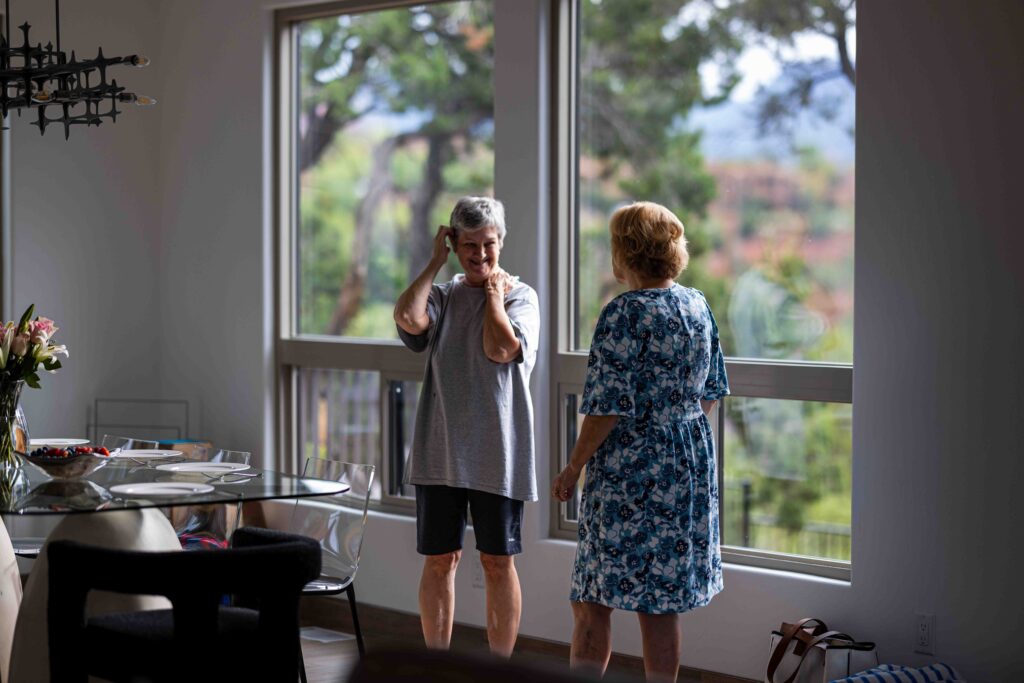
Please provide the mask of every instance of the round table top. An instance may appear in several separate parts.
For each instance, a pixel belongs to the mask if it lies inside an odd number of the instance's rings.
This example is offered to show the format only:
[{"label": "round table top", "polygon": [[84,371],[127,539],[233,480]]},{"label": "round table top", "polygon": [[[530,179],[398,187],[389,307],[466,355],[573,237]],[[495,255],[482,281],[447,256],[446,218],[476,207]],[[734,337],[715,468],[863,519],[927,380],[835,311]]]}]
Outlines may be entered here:
[{"label": "round table top", "polygon": [[[0,473],[0,514],[32,515],[90,513],[111,510],[235,503],[246,501],[340,495],[348,491],[350,486],[340,482],[299,477],[275,471],[239,466],[206,467],[202,463],[175,458],[156,458],[144,460],[110,457],[98,468],[84,476],[66,479],[53,478],[37,466],[25,462],[19,470]],[[195,469],[212,471],[181,471]]]}]

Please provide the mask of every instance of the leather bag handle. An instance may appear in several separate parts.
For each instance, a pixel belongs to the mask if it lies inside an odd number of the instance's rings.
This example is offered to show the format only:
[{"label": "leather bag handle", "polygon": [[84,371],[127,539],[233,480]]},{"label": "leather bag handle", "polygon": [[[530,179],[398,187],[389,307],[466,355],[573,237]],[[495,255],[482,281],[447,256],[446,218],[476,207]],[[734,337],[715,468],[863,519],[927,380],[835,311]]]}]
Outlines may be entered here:
[{"label": "leather bag handle", "polygon": [[[790,643],[798,634],[803,633],[809,636],[816,636],[823,632],[829,632],[826,624],[821,620],[814,618],[804,618],[793,624],[783,624],[781,629],[783,636],[770,657],[767,672],[767,677],[770,682],[774,683],[774,677],[778,667],[781,662]],[[803,646],[803,651],[794,653],[801,654],[801,663],[811,648],[801,639],[797,647]],[[808,624],[813,624],[810,634],[804,630]],[[791,683],[799,666],[797,669],[787,683]]]},{"label": "leather bag handle", "polygon": [[[793,683],[803,664],[806,658],[814,647],[824,642],[828,641],[837,640],[846,641],[851,643],[855,642],[853,638],[847,634],[837,631],[827,631],[816,636],[807,644],[807,648],[801,656],[800,661],[791,674],[783,683]],[[774,678],[769,679],[774,683]]]}]

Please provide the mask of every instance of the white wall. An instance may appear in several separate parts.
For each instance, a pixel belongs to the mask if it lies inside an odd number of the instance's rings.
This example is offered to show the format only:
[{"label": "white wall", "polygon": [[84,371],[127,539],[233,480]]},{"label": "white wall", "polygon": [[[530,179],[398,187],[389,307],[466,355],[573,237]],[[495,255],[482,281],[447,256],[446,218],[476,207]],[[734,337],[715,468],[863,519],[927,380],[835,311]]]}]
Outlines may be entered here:
[{"label": "white wall", "polygon": [[165,395],[190,398],[200,412],[196,434],[231,449],[251,451],[261,460],[271,439],[272,355],[271,312],[273,308],[270,225],[271,211],[268,89],[272,15],[263,3],[250,1],[212,2],[178,0],[160,4],[160,49],[168,58],[160,68],[164,93],[160,150],[163,243],[160,276],[160,335],[165,368],[162,378]]},{"label": "white wall", "polygon": [[1024,282],[1020,261],[1024,253],[1019,200],[1024,152],[1024,67],[1019,38],[1024,28],[1024,5],[1018,2],[859,2],[857,207],[854,408],[854,583],[856,632],[870,632],[891,653],[909,659],[914,611],[936,613],[938,654],[963,668],[968,681],[1024,681],[1024,662],[1013,626],[1020,623],[1024,594],[1018,575],[1021,466],[1021,341],[1024,329],[1020,314]]},{"label": "white wall", "polygon": [[[1024,678],[1014,630],[1024,599],[1015,571],[1015,502],[1021,475],[1021,330],[1020,220],[1013,194],[1021,185],[1024,62],[1016,38],[1024,32],[1024,5],[1014,2],[961,3],[954,0],[860,0],[858,25],[858,152],[854,452],[853,583],[727,566],[725,590],[710,606],[684,617],[684,664],[756,678],[762,675],[768,631],[782,620],[813,614],[862,637],[878,640],[884,660],[907,663],[926,661],[911,651],[915,611],[937,614],[937,653],[974,681],[1012,681]],[[91,339],[114,320],[118,307],[135,312],[142,345],[156,344],[160,355],[158,390],[199,400],[202,431],[211,438],[264,452],[271,446],[272,348],[269,56],[272,16],[268,0],[175,0],[161,3],[146,40],[160,56],[146,76],[158,73],[159,130],[155,139],[151,112],[142,112],[102,131],[31,143],[75,159],[67,180],[73,199],[55,198],[40,182],[64,171],[52,168],[19,169],[34,153],[15,149],[16,252],[68,265],[105,247],[124,255],[136,277],[155,269],[159,278],[32,277],[18,285],[75,332],[82,368],[65,378],[71,397],[54,397],[63,412],[80,411],[87,394],[124,388],[102,385],[115,365]],[[498,121],[499,193],[509,200],[510,222],[546,233],[546,181],[535,167],[543,149],[544,123],[527,115],[544,88],[535,54],[540,0],[496,0],[506,26],[518,26],[514,41],[498,34],[498,53],[517,67],[498,66],[498,102],[521,101],[521,114]],[[518,560],[524,587],[523,634],[565,641],[571,629],[567,595],[573,545],[546,539],[547,504],[528,505],[525,554]],[[370,522],[358,590],[366,602],[414,612],[419,568],[411,520],[375,514]],[[535,282],[547,301],[546,255],[517,234],[508,262]],[[458,578],[457,620],[483,625],[483,596],[464,571]],[[615,649],[639,654],[636,620],[619,614],[615,622]],[[106,47],[129,36],[108,26],[115,15],[109,13],[88,35]],[[150,5],[106,0],[123,17],[154,17]],[[547,478],[545,420],[539,422],[541,491]],[[109,139],[110,152],[95,161],[86,151]],[[146,348],[122,348],[141,362],[155,355]],[[141,365],[138,385],[152,381],[152,365]],[[159,216],[160,240],[142,229]],[[68,235],[67,216],[89,229]],[[156,155],[141,164],[140,149]]]},{"label": "white wall", "polygon": [[[74,127],[67,142],[61,126],[50,126],[43,137],[31,122],[35,114],[9,117],[11,223],[12,227],[12,291],[6,294],[11,309],[4,313],[17,317],[33,302],[37,313],[54,319],[61,328],[57,339],[69,347],[70,357],[57,375],[42,377],[42,390],[25,389],[23,400],[32,433],[41,436],[79,436],[85,433],[87,410],[95,397],[150,397],[158,395],[161,357],[159,296],[160,236],[158,131],[162,109],[126,106],[124,115],[97,128]],[[63,3],[61,48],[75,50],[79,58],[94,57],[100,45],[106,55],[148,54],[159,65],[156,1],[99,0],[87,3]],[[32,26],[31,41],[45,43],[55,40],[53,2],[13,2],[12,11],[13,44],[21,45],[21,33],[14,28],[27,20]],[[132,91],[160,98],[162,74],[156,69],[111,68],[109,75]]]}]

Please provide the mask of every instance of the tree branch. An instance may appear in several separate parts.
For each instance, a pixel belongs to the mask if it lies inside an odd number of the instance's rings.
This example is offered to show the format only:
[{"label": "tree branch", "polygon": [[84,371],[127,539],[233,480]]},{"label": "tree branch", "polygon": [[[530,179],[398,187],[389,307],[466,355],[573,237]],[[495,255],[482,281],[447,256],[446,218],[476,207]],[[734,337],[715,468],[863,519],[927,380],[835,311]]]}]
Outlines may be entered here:
[{"label": "tree branch", "polygon": [[437,200],[444,187],[443,167],[452,156],[451,142],[454,132],[440,132],[427,135],[428,149],[421,182],[415,189],[410,201],[412,214],[410,228],[409,279],[410,283],[423,268],[430,257],[433,234],[430,218]]},{"label": "tree branch", "polygon": [[391,188],[390,162],[395,150],[405,141],[401,135],[383,140],[374,150],[372,163],[367,190],[357,206],[350,261],[327,331],[331,335],[343,335],[361,306],[367,280],[372,232],[378,210]]},{"label": "tree branch", "polygon": [[843,73],[852,86],[856,89],[856,80],[855,67],[850,57],[846,35],[849,24],[846,18],[845,8],[836,7],[830,13],[830,17],[835,28],[835,33],[831,36],[836,42],[840,65]]}]

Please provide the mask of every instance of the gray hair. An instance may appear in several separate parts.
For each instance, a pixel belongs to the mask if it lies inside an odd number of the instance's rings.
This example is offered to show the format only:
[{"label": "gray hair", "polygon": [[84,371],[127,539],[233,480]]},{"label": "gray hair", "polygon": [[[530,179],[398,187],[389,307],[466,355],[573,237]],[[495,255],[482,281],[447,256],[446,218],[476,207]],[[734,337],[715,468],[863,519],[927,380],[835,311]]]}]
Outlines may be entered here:
[{"label": "gray hair", "polygon": [[468,196],[458,199],[450,217],[450,226],[453,230],[456,243],[460,231],[471,232],[492,226],[496,228],[499,240],[503,242],[506,232],[504,207],[500,201],[490,197],[476,196]]}]

